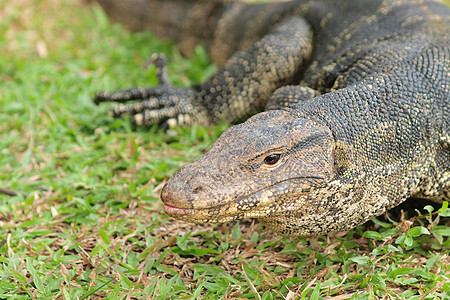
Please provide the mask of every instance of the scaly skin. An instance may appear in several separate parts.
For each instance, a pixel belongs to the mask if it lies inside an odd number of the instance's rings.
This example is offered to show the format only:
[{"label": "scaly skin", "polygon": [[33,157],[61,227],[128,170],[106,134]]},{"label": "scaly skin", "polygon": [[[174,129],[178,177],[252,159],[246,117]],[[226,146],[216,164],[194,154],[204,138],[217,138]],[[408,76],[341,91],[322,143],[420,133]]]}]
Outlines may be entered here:
[{"label": "scaly skin", "polygon": [[[269,228],[286,235],[314,235],[349,229],[382,213],[412,196],[440,201],[450,199],[450,31],[449,10],[443,5],[430,1],[316,1],[286,2],[254,6],[241,4],[225,4],[215,11],[218,17],[212,29],[213,35],[222,39],[225,56],[230,52],[237,51],[210,80],[193,89],[174,88],[161,76],[161,86],[149,89],[121,91],[115,93],[99,92],[96,97],[97,102],[150,98],[112,111],[115,116],[135,115],[136,124],[172,123],[180,125],[217,123],[222,118],[234,123],[256,110],[267,110],[226,131],[204,157],[175,173],[163,188],[161,195],[167,214],[194,223],[221,222],[246,218],[257,218]],[[241,47],[240,39],[249,32],[258,32],[261,40],[249,48]],[[211,45],[217,51],[221,45],[216,37]],[[165,74],[164,64],[159,64],[159,74]]]}]

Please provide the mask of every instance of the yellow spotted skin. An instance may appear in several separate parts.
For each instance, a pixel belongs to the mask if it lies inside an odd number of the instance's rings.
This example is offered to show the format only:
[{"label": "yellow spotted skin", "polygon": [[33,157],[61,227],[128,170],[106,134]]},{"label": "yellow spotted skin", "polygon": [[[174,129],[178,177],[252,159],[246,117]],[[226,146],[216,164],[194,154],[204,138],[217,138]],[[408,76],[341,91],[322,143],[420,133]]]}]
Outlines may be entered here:
[{"label": "yellow spotted skin", "polygon": [[[226,131],[203,157],[175,173],[163,188],[161,195],[167,214],[194,223],[223,222],[245,218],[257,218],[269,228],[286,235],[314,235],[349,229],[378,215],[411,197],[442,201],[450,198],[450,10],[439,2],[422,0],[298,1],[252,4],[216,1],[199,1],[188,9],[187,1],[111,0],[98,0],[114,18],[130,24],[135,29],[154,29],[157,34],[163,31],[162,23],[175,20],[168,30],[179,29],[170,36],[188,53],[197,42],[204,43],[215,61],[223,65],[212,78],[192,89],[171,86],[165,70],[165,58],[156,55],[152,61],[157,67],[160,85],[152,88],[139,88],[115,92],[99,92],[95,97],[95,102],[139,100],[133,104],[121,104],[110,112],[114,116],[133,115],[138,125],[164,124],[169,125],[214,124],[223,118],[233,124],[243,120],[256,111],[264,111]],[[158,3],[163,13],[153,20],[149,8]],[[184,9],[174,11],[180,18],[164,17],[175,3]],[[195,24],[195,19],[205,25],[202,32]],[[127,22],[132,15],[140,17]]]}]

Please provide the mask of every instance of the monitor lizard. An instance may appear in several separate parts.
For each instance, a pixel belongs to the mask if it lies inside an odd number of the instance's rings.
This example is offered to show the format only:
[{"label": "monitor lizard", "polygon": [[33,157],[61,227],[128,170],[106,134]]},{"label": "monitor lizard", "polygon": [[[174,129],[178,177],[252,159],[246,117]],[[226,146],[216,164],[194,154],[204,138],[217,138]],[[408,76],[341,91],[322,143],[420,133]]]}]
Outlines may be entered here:
[{"label": "monitor lizard", "polygon": [[182,88],[171,85],[165,67],[165,58],[160,55],[152,56],[161,85],[150,88],[137,88],[114,92],[99,91],[94,98],[95,102],[139,100],[132,104],[120,104],[109,112],[116,117],[131,115],[137,125],[158,124],[188,126],[195,124],[212,125],[223,119],[235,124],[256,111],[264,111],[225,131],[203,157],[178,171],[168,180],[161,193],[165,211],[176,218],[196,223],[223,222],[245,218],[256,218],[274,231],[287,235],[317,235],[349,229],[379,215],[410,197],[423,198],[439,201],[450,200],[450,11],[444,4],[427,0],[315,0],[289,1],[253,4],[222,1],[202,1],[98,0],[112,17],[127,23],[134,29],[150,29],[163,36],[166,31],[188,54],[196,43],[204,43],[213,60],[223,65],[209,80],[192,88]]}]

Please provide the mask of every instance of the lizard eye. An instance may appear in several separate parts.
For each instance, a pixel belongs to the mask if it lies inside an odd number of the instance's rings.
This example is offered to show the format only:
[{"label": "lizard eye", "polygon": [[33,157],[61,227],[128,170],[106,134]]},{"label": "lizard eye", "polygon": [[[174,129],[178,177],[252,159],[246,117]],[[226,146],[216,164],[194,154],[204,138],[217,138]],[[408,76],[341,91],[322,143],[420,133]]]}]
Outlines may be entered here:
[{"label": "lizard eye", "polygon": [[273,165],[277,163],[279,160],[281,156],[280,154],[272,154],[265,157],[264,162],[269,165]]}]

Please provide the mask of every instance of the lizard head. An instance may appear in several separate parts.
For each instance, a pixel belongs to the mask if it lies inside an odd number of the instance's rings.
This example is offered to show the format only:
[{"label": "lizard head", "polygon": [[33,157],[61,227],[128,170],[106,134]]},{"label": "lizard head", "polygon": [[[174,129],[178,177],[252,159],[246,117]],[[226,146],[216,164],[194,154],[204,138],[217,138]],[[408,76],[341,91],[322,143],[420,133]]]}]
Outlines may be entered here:
[{"label": "lizard head", "polygon": [[288,225],[272,224],[275,219],[285,220],[291,217],[301,218],[303,214],[308,214],[307,195],[330,182],[334,174],[333,149],[334,142],[330,129],[314,121],[299,117],[291,110],[275,110],[258,114],[241,124],[232,127],[224,132],[208,152],[200,159],[176,172],[169,180],[162,190],[161,195],[165,211],[171,216],[194,223],[221,222],[245,218],[257,218],[276,231],[282,232]]}]

